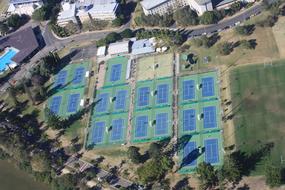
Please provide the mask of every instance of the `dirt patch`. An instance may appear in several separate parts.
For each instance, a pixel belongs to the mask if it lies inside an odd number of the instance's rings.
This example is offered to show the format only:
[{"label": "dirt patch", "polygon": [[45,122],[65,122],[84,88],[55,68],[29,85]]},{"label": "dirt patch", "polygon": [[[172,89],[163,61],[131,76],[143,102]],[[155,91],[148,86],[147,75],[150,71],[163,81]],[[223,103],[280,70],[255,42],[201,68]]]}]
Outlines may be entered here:
[{"label": "dirt patch", "polygon": [[235,189],[237,189],[241,187],[250,187],[247,189],[254,190],[285,190],[285,186],[282,186],[278,188],[271,188],[266,185],[265,181],[265,177],[261,176],[257,176],[253,177],[244,177],[240,183]]}]

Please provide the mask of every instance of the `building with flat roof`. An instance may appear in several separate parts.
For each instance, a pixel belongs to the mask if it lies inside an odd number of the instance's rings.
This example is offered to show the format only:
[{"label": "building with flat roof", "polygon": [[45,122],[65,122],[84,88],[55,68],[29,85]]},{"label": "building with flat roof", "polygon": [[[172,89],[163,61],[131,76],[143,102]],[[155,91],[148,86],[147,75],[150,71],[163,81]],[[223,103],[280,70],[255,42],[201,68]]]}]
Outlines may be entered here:
[{"label": "building with flat roof", "polygon": [[29,27],[11,34],[4,37],[0,39],[0,49],[10,48],[11,47],[17,49],[17,53],[12,59],[15,63],[19,64],[21,63],[35,54],[39,49],[39,44],[33,29],[32,27]]},{"label": "building with flat roof", "polygon": [[59,13],[57,19],[57,24],[60,26],[64,26],[66,25],[70,22],[77,23],[76,14],[76,6],[73,2],[73,4],[67,3],[69,2],[64,2],[62,5],[62,9]]},{"label": "building with flat roof", "polygon": [[117,55],[126,54],[130,52],[130,42],[128,41],[124,41],[122,42],[118,42],[109,44],[108,50],[108,54],[113,55]]},{"label": "building with flat roof", "polygon": [[136,55],[143,54],[156,52],[155,51],[154,39],[142,39],[140,40],[134,41],[131,47],[132,53],[131,51],[132,55]]},{"label": "building with flat roof", "polygon": [[141,3],[144,13],[147,15],[159,14],[162,15],[169,12],[174,9],[179,8],[177,7],[182,7],[188,4],[186,0],[142,0]]},{"label": "building with flat roof", "polygon": [[98,57],[102,57],[106,55],[106,46],[100,46],[102,47],[98,47],[97,54]]},{"label": "building with flat roof", "polygon": [[7,13],[12,14],[25,14],[31,16],[35,10],[39,8],[43,5],[43,1],[41,0],[10,0],[9,5],[7,12]]},{"label": "building with flat roof", "polygon": [[113,20],[116,18],[118,9],[119,9],[119,5],[116,0],[81,0],[76,3],[77,11],[77,15],[79,18],[81,22],[92,19],[105,20]]}]

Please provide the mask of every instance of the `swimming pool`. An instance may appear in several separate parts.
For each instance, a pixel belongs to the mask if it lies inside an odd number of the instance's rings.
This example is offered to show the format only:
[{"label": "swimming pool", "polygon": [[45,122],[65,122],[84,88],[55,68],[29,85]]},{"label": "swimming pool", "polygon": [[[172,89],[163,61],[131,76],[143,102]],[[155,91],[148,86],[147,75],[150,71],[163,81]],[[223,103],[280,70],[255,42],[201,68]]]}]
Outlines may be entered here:
[{"label": "swimming pool", "polygon": [[15,62],[12,61],[12,58],[16,55],[18,51],[17,50],[13,48],[8,48],[10,49],[6,49],[4,54],[0,57],[0,71],[4,71],[6,69],[6,65],[8,65]]}]

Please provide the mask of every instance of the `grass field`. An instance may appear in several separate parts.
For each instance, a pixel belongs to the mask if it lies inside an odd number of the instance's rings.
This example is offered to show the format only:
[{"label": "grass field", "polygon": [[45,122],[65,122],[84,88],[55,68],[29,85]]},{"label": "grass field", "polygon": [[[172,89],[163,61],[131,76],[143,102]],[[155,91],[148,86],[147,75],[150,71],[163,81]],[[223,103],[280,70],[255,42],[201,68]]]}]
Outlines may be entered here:
[{"label": "grass field", "polygon": [[[163,54],[161,55],[152,56],[141,58],[139,59],[137,64],[138,69],[137,78],[138,81],[165,77],[172,76],[172,69],[173,55],[171,54]],[[157,64],[157,68],[155,70],[154,68]]]},{"label": "grass field", "polygon": [[272,29],[274,36],[275,36],[277,45],[279,49],[280,57],[285,58],[285,29],[284,25],[285,27],[285,17],[280,17],[278,20],[278,21]]},{"label": "grass field", "polygon": [[[274,143],[274,146],[269,157],[273,162],[280,164],[281,156],[285,157],[285,131],[284,127],[285,121],[285,98],[284,100],[285,92],[285,60],[273,63],[273,65],[264,67],[264,64],[239,67],[231,71],[230,80],[231,84],[233,107],[236,140],[237,142],[237,148],[248,153],[250,153],[266,143]],[[253,171],[253,174],[261,174],[263,164],[263,160]]]}]

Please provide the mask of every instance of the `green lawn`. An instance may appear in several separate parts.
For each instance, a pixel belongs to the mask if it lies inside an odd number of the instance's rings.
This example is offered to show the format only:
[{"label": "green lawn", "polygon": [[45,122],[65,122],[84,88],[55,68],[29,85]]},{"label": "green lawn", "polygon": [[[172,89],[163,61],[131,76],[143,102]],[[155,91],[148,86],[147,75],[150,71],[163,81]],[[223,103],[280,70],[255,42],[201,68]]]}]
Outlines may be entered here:
[{"label": "green lawn", "polygon": [[[264,64],[239,67],[233,70],[230,75],[233,106],[234,119],[237,148],[248,153],[250,153],[258,148],[262,145],[270,142],[274,143],[274,146],[269,157],[274,163],[281,164],[281,156],[285,157],[285,98],[285,60],[273,63],[273,65],[264,67]],[[261,161],[253,172],[252,174],[260,174],[262,170],[264,161]]]}]

